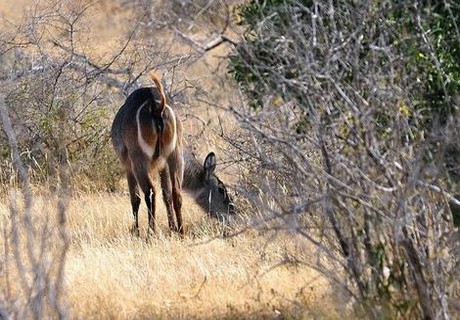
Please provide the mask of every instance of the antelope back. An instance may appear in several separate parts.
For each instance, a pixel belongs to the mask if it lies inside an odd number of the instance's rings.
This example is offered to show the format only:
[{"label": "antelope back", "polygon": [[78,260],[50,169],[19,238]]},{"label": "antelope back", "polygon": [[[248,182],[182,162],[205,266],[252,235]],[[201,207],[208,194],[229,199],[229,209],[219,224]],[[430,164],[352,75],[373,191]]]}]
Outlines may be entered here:
[{"label": "antelope back", "polygon": [[170,107],[166,105],[162,108],[161,104],[164,100],[158,93],[157,89],[152,87],[138,89],[130,94],[116,115],[113,123],[111,132],[113,145],[118,156],[125,166],[129,166],[128,159],[128,153],[135,153],[132,151],[141,151],[148,159],[155,160],[159,158],[166,158],[175,148],[177,144],[177,133],[179,124],[174,113]]}]

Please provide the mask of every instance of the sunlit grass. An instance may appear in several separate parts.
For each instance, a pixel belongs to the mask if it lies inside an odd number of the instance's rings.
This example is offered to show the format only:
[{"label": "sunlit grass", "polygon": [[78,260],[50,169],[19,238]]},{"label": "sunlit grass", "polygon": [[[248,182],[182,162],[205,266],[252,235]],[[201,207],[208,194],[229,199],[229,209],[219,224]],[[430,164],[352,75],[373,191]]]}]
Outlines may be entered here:
[{"label": "sunlit grass", "polygon": [[[68,210],[69,219],[68,228],[71,234],[71,245],[66,259],[64,299],[72,318],[92,319],[171,318],[211,318],[222,317],[251,318],[284,316],[298,318],[319,316],[329,318],[338,318],[327,281],[315,271],[303,265],[284,265],[276,267],[288,256],[303,258],[309,253],[300,250],[296,235],[282,235],[272,239],[254,230],[249,230],[237,236],[227,238],[217,237],[220,229],[187,200],[185,206],[190,207],[185,220],[189,233],[182,239],[168,231],[164,212],[162,208],[158,214],[160,222],[156,234],[147,240],[145,233],[138,237],[132,237],[128,231],[131,221],[128,195],[97,194],[72,198]],[[37,218],[37,223],[54,223],[52,214],[56,197],[35,197],[33,213],[38,216],[44,212],[42,208],[48,208],[48,219]],[[8,206],[1,205],[0,213],[3,229],[8,231]],[[9,270],[15,269],[10,260],[3,260],[3,267],[10,261]],[[3,292],[7,289],[4,281],[0,281],[0,287]],[[9,284],[14,283],[14,273],[10,272]],[[140,224],[145,228],[147,219],[143,217]],[[145,208],[141,208],[141,215],[146,216]],[[16,294],[24,294],[17,288]],[[1,277],[6,277],[2,268]],[[2,248],[5,240],[2,236]]]}]

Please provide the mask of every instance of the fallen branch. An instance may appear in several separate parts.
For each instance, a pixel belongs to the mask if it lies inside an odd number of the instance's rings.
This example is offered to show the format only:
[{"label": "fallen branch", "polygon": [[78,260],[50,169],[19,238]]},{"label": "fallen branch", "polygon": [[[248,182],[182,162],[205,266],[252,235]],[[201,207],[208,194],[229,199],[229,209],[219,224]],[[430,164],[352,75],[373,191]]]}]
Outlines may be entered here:
[{"label": "fallen branch", "polygon": [[213,49],[226,42],[227,42],[235,46],[237,45],[237,42],[229,38],[225,35],[221,33],[216,38],[212,40],[208,43],[204,45],[200,43],[193,39],[189,36],[177,29],[173,30],[182,38],[193,45],[195,47],[202,53],[207,52]]}]

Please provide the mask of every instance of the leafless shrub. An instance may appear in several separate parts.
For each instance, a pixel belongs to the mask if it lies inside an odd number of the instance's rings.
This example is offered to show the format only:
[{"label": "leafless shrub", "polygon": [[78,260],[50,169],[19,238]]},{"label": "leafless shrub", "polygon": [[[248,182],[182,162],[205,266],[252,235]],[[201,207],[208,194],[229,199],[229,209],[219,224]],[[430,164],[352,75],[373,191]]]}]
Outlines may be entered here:
[{"label": "leafless shrub", "polygon": [[[266,219],[279,221],[276,227],[302,234],[306,240],[315,244],[328,263],[304,261],[321,270],[337,283],[341,283],[351,297],[375,317],[423,317],[431,319],[447,319],[456,314],[459,280],[458,257],[455,253],[454,228],[449,203],[458,203],[445,181],[444,154],[456,135],[452,129],[460,125],[456,117],[449,117],[442,125],[433,120],[433,130],[428,132],[421,129],[426,120],[426,112],[417,107],[416,88],[411,73],[404,70],[404,58],[393,44],[394,36],[390,19],[386,20],[385,11],[379,11],[367,1],[361,4],[337,4],[329,1],[297,1],[275,2],[271,4],[278,9],[271,12],[261,9],[252,13],[261,19],[249,23],[251,27],[233,57],[231,69],[245,94],[240,107],[233,111],[246,130],[246,138],[233,142],[252,175],[252,184],[245,194]],[[346,274],[351,283],[343,278],[341,272]],[[253,9],[260,2],[252,1]],[[437,144],[436,155],[432,147]]]},{"label": "leafless shrub", "polygon": [[14,168],[20,182],[19,191],[10,190],[9,207],[9,216],[1,216],[2,234],[2,249],[4,258],[1,262],[0,272],[3,284],[0,299],[6,303],[4,307],[0,305],[0,314],[2,319],[7,319],[9,314],[12,318],[28,318],[41,319],[48,315],[62,319],[68,318],[67,310],[62,295],[64,271],[67,253],[70,243],[70,237],[67,228],[67,210],[69,195],[69,176],[65,149],[60,138],[59,150],[61,154],[61,161],[59,165],[59,182],[55,189],[59,196],[56,202],[56,214],[54,218],[50,212],[46,213],[39,220],[33,212],[33,198],[27,170],[21,158],[18,143],[9,117],[8,110],[0,95],[0,114],[3,128],[8,139]]},{"label": "leafless shrub", "polygon": [[[154,41],[145,41],[141,32],[142,16],[133,25],[121,41],[118,49],[102,56],[90,47],[89,34],[91,30],[89,21],[97,3],[89,1],[73,4],[53,1],[44,3],[39,2],[20,25],[11,25],[11,29],[2,33],[0,38],[1,48],[1,77],[2,93],[9,108],[13,126],[17,136],[21,157],[27,168],[31,170],[31,180],[37,183],[46,183],[53,187],[57,175],[55,163],[60,161],[58,135],[65,135],[65,149],[67,153],[73,181],[88,181],[88,188],[113,188],[118,178],[118,167],[109,144],[108,130],[115,110],[122,102],[126,95],[140,85],[139,79],[152,68],[160,66],[159,61],[163,61],[163,66],[175,63],[174,57]],[[8,149],[6,143],[1,143],[1,159],[8,159]]]}]

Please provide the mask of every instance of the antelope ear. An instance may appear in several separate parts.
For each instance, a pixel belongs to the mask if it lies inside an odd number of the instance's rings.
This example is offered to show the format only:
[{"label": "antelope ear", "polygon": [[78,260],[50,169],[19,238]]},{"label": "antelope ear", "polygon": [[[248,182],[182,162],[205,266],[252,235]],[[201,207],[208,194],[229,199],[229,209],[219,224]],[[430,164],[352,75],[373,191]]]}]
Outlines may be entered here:
[{"label": "antelope ear", "polygon": [[212,152],[210,152],[207,156],[204,162],[204,168],[206,175],[206,179],[209,180],[211,176],[214,172],[216,167],[216,162],[217,162],[215,154]]}]

